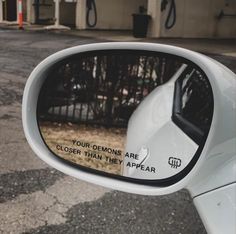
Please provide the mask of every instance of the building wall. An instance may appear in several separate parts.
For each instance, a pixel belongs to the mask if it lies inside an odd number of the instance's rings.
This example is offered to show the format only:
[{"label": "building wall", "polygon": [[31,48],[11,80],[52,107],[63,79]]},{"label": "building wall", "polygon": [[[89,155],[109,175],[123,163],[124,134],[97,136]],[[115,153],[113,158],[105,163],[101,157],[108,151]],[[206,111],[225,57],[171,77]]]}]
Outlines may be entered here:
[{"label": "building wall", "polygon": [[147,7],[147,0],[117,0],[113,1],[109,0],[95,0],[96,2],[97,7],[98,19],[96,27],[96,29],[132,29],[132,14],[134,13],[138,13],[139,7],[143,5],[146,9]]},{"label": "building wall", "polygon": [[[174,37],[197,38],[210,38],[214,37],[225,38],[236,38],[236,17],[224,17],[220,19],[217,18],[221,10],[228,14],[236,14],[236,0],[175,0],[176,3],[177,17],[175,26],[169,30],[164,27],[168,12],[169,4],[165,11],[161,12],[161,0],[117,0],[113,1],[109,0],[96,0],[98,19],[95,29],[104,29],[108,30],[113,29],[132,29],[132,13],[138,13],[139,6],[143,5],[144,7],[148,8],[148,12],[152,18],[149,25],[148,36],[153,37]],[[60,5],[61,13],[60,20],[61,24],[74,25],[79,29],[84,29],[88,28],[86,24],[86,0],[77,0],[77,3],[66,3],[65,0],[62,0]],[[51,6],[42,6],[40,9],[40,18],[54,18],[54,4],[53,0],[46,0],[43,2],[51,4]],[[32,5],[33,0],[27,0],[28,5],[27,10],[27,20],[33,23],[35,22],[34,9]]]},{"label": "building wall", "polygon": [[23,15],[23,21],[27,21],[27,0],[23,0],[22,2],[23,6],[22,5]]},{"label": "building wall", "polygon": [[[224,11],[224,13],[230,14],[234,14],[235,16],[235,17],[224,17],[219,20],[213,19],[212,20],[212,26],[211,28],[213,36],[225,38],[229,38],[232,37],[236,38],[236,5],[236,1],[234,0],[218,0],[215,2],[212,0],[211,3],[213,10],[212,14],[214,15],[218,15],[219,13],[219,9],[223,9]],[[228,6],[225,6],[225,2],[229,4]]]},{"label": "building wall", "polygon": [[[143,6],[147,8],[147,4],[148,0],[117,0],[113,1],[109,0],[96,0],[97,13],[98,17],[97,22],[95,29],[107,29],[105,30],[114,29],[132,29],[132,13],[138,13],[139,6]],[[86,24],[86,0],[77,0],[77,2],[66,2],[65,0],[61,0],[60,5],[60,23],[63,24],[72,26],[75,25],[80,29],[84,29],[88,28]],[[40,18],[54,18],[54,4],[53,0],[45,0],[45,4],[46,3],[52,4],[52,6],[40,6]],[[34,7],[32,7],[33,0],[28,0],[28,12],[30,9],[30,16],[28,16],[28,20],[32,23],[36,22],[35,21]]]},{"label": "building wall", "polygon": [[[154,25],[149,31],[149,35],[153,37],[174,37],[197,38],[214,37],[227,38],[236,37],[236,17],[223,17],[220,21],[217,17],[222,9],[225,13],[236,14],[236,1],[234,0],[176,0],[176,10],[177,14],[176,23],[174,27],[170,29],[166,29],[164,25],[167,18],[169,4],[165,11],[161,12],[159,7],[155,13],[155,16],[152,12],[149,6],[149,12],[152,16],[152,23]],[[158,2],[160,7],[161,0],[149,0],[149,5],[153,2]],[[157,27],[159,30],[155,30]]]}]

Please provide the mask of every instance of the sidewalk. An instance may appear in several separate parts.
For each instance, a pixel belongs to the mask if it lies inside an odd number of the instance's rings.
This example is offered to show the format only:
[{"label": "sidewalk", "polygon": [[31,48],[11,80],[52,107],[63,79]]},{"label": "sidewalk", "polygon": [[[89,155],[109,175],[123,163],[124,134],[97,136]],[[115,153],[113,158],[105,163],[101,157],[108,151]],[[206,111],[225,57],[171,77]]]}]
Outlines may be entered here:
[{"label": "sidewalk", "polygon": [[[68,30],[47,30],[41,25],[24,25],[24,31],[31,31],[55,33],[67,35],[71,35],[86,38],[90,38],[108,41],[132,41],[148,42],[166,44],[173,45],[185,48],[207,54],[212,54],[223,55],[227,56],[236,57],[236,39],[215,39],[217,38],[207,39],[203,38],[199,39],[195,39],[191,38],[187,39],[183,38],[134,38],[131,31],[124,31],[102,30],[74,30],[76,29]],[[18,30],[18,26],[14,25],[0,24],[0,29],[7,30]]]}]

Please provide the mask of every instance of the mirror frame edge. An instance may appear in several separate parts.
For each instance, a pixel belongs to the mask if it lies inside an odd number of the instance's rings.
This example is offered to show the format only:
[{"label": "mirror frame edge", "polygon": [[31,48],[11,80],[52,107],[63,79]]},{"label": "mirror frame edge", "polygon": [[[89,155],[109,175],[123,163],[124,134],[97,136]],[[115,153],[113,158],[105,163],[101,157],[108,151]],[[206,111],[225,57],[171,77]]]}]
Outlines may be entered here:
[{"label": "mirror frame edge", "polygon": [[[115,42],[113,43],[101,43],[78,46],[60,51],[50,56],[41,62],[32,72],[28,80],[24,91],[22,115],[24,132],[25,132],[27,140],[34,151],[42,160],[59,170],[74,177],[107,187],[133,193],[153,195],[171,193],[185,187],[194,176],[194,175],[199,169],[203,161],[210,145],[209,141],[214,133],[211,128],[208,135],[207,140],[202,152],[202,155],[187,176],[175,184],[165,187],[157,187],[135,184],[129,182],[117,180],[117,183],[113,183],[114,179],[81,171],[63,163],[59,160],[56,160],[46,148],[39,133],[36,117],[36,104],[41,86],[51,65],[69,56],[83,52],[107,49],[127,49],[153,51],[167,53],[179,56],[187,59],[191,61],[201,68],[206,74],[212,87],[214,100],[216,99],[214,92],[217,88],[213,79],[217,73],[215,70],[217,66],[213,61],[205,56],[192,51],[177,47],[159,44],[145,43],[126,43]],[[212,122],[212,126],[215,121],[215,107],[214,109]],[[210,65],[212,69],[208,69]],[[103,178],[102,182],[99,178]]]}]

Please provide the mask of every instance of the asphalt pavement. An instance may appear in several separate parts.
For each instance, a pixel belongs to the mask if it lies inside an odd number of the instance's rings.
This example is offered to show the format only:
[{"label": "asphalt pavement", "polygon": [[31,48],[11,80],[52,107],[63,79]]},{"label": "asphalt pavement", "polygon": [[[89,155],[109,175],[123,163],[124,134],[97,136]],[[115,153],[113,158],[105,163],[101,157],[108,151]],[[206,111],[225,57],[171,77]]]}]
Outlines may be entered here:
[{"label": "asphalt pavement", "polygon": [[[167,196],[154,197],[135,195],[114,191],[80,181],[65,175],[49,167],[36,157],[28,145],[23,133],[21,119],[21,104],[24,86],[31,71],[40,61],[56,51],[76,45],[104,41],[104,39],[42,32],[29,32],[10,30],[0,30],[0,163],[0,233],[88,233],[151,233],[170,234],[174,233],[189,234],[206,233],[206,232],[187,191],[183,190]],[[236,58],[215,54],[211,56],[223,63],[236,72]]]}]

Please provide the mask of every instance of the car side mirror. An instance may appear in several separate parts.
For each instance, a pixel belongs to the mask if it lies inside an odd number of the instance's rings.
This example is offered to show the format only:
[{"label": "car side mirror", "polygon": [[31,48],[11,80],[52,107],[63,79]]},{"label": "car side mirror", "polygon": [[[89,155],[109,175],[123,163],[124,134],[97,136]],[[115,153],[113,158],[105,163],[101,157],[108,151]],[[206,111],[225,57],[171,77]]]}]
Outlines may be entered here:
[{"label": "car side mirror", "polygon": [[[171,46],[147,43],[100,43],[74,47],[59,52],[47,58],[36,67],[29,77],[25,88],[23,100],[23,124],[26,137],[34,152],[44,161],[53,167],[71,176],[104,186],[128,192],[151,195],[166,194],[187,187],[194,196],[231,182],[235,179],[233,169],[229,162],[235,159],[236,126],[235,121],[235,106],[236,83],[235,74],[222,65],[210,58],[192,51]],[[214,180],[216,172],[221,167],[223,162],[227,167],[227,175]]]}]

